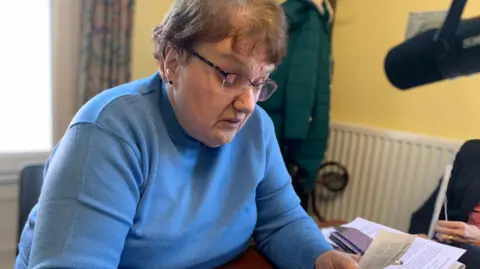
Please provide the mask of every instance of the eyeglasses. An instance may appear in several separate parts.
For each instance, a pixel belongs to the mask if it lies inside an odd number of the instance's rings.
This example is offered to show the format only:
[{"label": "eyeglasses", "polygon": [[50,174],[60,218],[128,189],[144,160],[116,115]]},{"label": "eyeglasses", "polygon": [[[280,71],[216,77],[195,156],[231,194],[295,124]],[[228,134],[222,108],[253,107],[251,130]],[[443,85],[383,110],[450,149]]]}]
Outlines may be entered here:
[{"label": "eyeglasses", "polygon": [[188,51],[194,56],[209,66],[213,68],[220,73],[223,77],[222,85],[222,89],[226,91],[238,91],[242,92],[248,90],[253,89],[254,94],[258,101],[265,101],[271,97],[278,87],[276,83],[269,78],[262,82],[257,84],[254,83],[248,78],[239,74],[226,72],[219,67],[196,52],[192,50]]}]

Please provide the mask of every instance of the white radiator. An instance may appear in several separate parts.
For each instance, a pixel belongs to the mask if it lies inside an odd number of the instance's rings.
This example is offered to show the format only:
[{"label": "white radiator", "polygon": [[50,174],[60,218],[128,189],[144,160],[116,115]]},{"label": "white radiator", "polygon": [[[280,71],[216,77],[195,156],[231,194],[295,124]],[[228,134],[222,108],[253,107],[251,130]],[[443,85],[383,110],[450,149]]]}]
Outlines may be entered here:
[{"label": "white radiator", "polygon": [[391,131],[339,123],[332,123],[326,160],[339,162],[347,167],[350,175],[349,185],[343,194],[332,201],[322,202],[317,202],[317,207],[321,215],[327,219],[340,219],[349,221],[358,216],[404,231],[408,229],[411,215],[428,197],[437,185],[446,165],[453,162],[455,155],[462,143],[461,141],[451,141],[409,133]]}]

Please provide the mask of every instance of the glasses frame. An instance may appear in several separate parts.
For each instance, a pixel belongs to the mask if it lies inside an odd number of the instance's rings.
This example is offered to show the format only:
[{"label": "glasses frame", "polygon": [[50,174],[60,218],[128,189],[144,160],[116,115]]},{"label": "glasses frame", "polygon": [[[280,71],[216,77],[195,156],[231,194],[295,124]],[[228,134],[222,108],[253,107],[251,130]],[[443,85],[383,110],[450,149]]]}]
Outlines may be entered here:
[{"label": "glasses frame", "polygon": [[248,78],[243,75],[236,73],[227,72],[222,69],[215,64],[204,57],[200,55],[200,54],[193,50],[189,50],[190,54],[191,54],[195,57],[200,60],[207,65],[213,68],[222,75],[224,79],[222,82],[222,86],[228,75],[234,75],[242,77],[246,79],[250,84],[250,88],[252,88],[259,92],[259,98],[260,98],[261,90],[259,87],[263,85],[267,85],[269,84],[273,86],[274,88],[269,95],[264,98],[261,100],[259,99],[259,101],[264,101],[268,100],[273,94],[277,90],[278,86],[272,79],[268,78],[263,82],[255,84]]}]

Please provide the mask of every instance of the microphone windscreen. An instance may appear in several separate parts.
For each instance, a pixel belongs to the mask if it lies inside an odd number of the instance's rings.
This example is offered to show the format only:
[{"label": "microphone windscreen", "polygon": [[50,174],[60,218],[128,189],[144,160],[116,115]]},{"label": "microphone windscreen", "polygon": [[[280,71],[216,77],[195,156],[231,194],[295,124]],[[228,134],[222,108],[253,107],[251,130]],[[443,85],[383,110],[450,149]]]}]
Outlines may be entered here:
[{"label": "microphone windscreen", "polygon": [[480,72],[480,17],[470,19],[461,21],[460,25],[455,34],[451,39],[444,42],[434,42],[434,38],[438,30],[434,29],[423,33],[408,40],[390,50],[385,60],[384,66],[386,74],[390,83],[398,89],[405,90],[447,79],[474,74]]},{"label": "microphone windscreen", "polygon": [[387,77],[392,85],[399,89],[404,90],[441,80],[443,77],[433,56],[432,51],[433,38],[437,30],[431,30],[412,38],[397,46],[390,50],[385,60],[384,66]]}]

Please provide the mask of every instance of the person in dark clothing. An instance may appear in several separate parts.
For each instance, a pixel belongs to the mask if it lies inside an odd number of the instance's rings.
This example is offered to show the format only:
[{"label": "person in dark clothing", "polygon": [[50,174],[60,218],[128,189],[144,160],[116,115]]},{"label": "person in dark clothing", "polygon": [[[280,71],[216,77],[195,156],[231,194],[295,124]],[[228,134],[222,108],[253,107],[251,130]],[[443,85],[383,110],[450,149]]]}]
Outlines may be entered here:
[{"label": "person in dark clothing", "polygon": [[[445,215],[443,211],[440,215],[439,220],[436,226],[436,240],[454,246],[468,250],[459,260],[469,268],[480,268],[480,158],[480,140],[469,140],[463,144],[456,156],[453,167],[446,195],[448,203],[447,213],[449,221],[445,221]],[[412,234],[427,234],[431,220],[436,200],[440,187],[441,181],[436,189],[427,200],[412,216],[409,230],[408,232]]]}]

